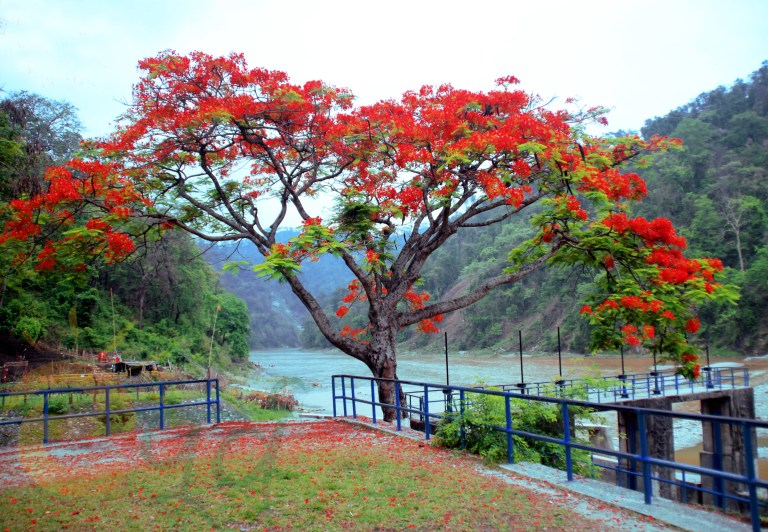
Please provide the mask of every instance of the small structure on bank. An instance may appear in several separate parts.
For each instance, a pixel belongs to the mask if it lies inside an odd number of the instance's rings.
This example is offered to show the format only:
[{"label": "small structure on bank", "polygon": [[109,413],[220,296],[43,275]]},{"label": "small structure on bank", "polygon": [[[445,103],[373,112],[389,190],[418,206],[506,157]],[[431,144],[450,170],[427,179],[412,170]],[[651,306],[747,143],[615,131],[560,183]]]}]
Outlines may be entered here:
[{"label": "small structure on bank", "polygon": [[125,373],[130,377],[138,376],[144,372],[152,373],[159,370],[159,364],[155,361],[124,361],[120,361],[115,363],[113,367],[116,373]]}]

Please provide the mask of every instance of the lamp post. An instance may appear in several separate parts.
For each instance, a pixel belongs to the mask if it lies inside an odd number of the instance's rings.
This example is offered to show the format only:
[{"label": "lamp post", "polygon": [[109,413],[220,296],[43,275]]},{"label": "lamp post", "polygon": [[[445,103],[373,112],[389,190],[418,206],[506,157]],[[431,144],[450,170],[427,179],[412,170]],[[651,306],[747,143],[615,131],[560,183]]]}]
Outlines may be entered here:
[{"label": "lamp post", "polygon": [[[444,333],[444,341],[445,363],[446,382],[446,386],[450,386],[449,373],[448,346],[448,341],[447,330]],[[447,388],[443,390],[445,396],[446,404],[445,412],[452,412],[452,397],[451,390]]]},{"label": "lamp post", "polygon": [[624,356],[623,345],[620,346],[621,366],[621,373],[618,377],[622,384],[622,389],[621,398],[628,398],[629,396],[627,392],[625,367]]},{"label": "lamp post", "polygon": [[[657,355],[655,349],[653,352],[653,357],[654,371],[650,373],[654,378],[654,388],[652,392],[655,396],[661,394],[658,383],[658,376],[659,374],[657,368]],[[660,341],[659,352],[662,348],[662,341]]]},{"label": "lamp post", "polygon": [[558,360],[559,374],[558,378],[555,382],[556,385],[563,387],[565,382],[563,375],[562,365],[561,344],[561,340],[560,329],[558,325],[557,330],[557,338]]}]

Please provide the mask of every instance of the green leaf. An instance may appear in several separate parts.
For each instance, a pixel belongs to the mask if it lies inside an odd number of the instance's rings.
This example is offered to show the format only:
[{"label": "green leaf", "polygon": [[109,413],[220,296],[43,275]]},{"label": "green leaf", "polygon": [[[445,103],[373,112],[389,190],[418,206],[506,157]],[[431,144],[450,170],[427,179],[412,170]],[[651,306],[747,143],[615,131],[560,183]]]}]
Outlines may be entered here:
[{"label": "green leaf", "polygon": [[222,268],[222,272],[227,272],[235,274],[239,273],[243,266],[247,266],[250,262],[243,260],[238,260],[234,261],[229,261],[224,264]]}]

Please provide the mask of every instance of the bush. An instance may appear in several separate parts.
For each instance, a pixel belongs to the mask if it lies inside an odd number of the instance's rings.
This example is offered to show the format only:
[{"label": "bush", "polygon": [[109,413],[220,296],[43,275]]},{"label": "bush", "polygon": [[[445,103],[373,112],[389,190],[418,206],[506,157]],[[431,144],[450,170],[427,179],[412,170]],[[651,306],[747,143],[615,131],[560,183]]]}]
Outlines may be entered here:
[{"label": "bush", "polygon": [[254,391],[244,398],[244,402],[257,402],[263,409],[276,410],[284,410],[293,411],[296,406],[298,406],[298,401],[291,395],[287,395],[276,393],[267,393],[258,391]]},{"label": "bush", "polygon": [[[440,446],[453,449],[462,448],[479,455],[489,462],[499,463],[507,461],[507,435],[501,431],[506,425],[505,397],[477,393],[466,395],[463,412],[455,411],[446,415],[438,426],[435,436],[436,443]],[[562,406],[558,404],[540,401],[512,398],[510,402],[513,429],[559,439],[563,438]],[[533,462],[560,469],[566,469],[565,447],[559,444],[513,435],[514,462]],[[571,425],[571,438],[574,443],[590,444],[588,439],[579,437],[575,428],[576,419],[598,422],[600,418],[587,409],[579,407],[569,407],[569,418]],[[596,476],[589,451],[572,449],[573,472],[587,476]]]},{"label": "bush", "polygon": [[34,344],[41,337],[43,330],[43,325],[37,318],[28,316],[23,316],[16,323],[13,331],[15,336],[26,341],[31,344]]},{"label": "bush", "polygon": [[48,407],[48,413],[51,415],[61,415],[69,413],[69,407],[67,403],[66,398],[62,397],[56,397],[49,400]]}]

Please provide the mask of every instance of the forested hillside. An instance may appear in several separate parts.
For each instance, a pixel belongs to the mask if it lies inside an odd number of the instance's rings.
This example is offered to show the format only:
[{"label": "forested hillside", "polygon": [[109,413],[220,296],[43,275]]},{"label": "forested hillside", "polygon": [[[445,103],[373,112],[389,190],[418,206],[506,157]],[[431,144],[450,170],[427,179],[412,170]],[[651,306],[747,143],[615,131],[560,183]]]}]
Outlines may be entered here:
[{"label": "forested hillside", "polygon": [[[669,217],[687,239],[690,256],[720,256],[727,268],[728,282],[741,286],[741,298],[737,306],[709,306],[702,309],[702,341],[728,353],[768,353],[768,170],[768,62],[746,81],[738,80],[730,88],[720,87],[661,117],[648,120],[641,133],[645,139],[658,134],[682,139],[685,149],[658,156],[650,168],[635,169],[648,182],[649,196],[637,209],[637,214],[650,218]],[[588,323],[577,314],[582,296],[588,292],[592,279],[579,271],[550,268],[536,273],[515,284],[496,291],[472,307],[448,316],[443,324],[455,349],[469,350],[479,348],[517,349],[517,331],[522,328],[526,350],[555,350],[558,325],[561,329],[564,350],[586,352],[589,339]],[[506,265],[506,251],[533,233],[525,220],[515,221],[455,236],[434,256],[424,273],[425,287],[434,297],[467,289],[486,270],[501,270]],[[329,308],[339,304],[347,281],[326,272],[324,281],[338,290],[328,302]],[[306,322],[300,339],[308,348],[326,345],[310,322]],[[442,342],[442,336],[413,334],[402,336],[407,347],[419,348],[430,342]],[[364,326],[364,316],[356,317]]]},{"label": "forested hillside", "polygon": [[[743,354],[768,352],[768,170],[768,62],[746,81],[738,81],[730,88],[720,87],[661,117],[648,120],[641,133],[645,139],[655,134],[681,138],[685,149],[658,155],[652,167],[636,169],[648,183],[649,197],[637,208],[637,213],[648,218],[665,217],[671,219],[688,241],[689,254],[694,257],[713,256],[722,258],[728,273],[728,281],[741,286],[741,299],[737,306],[708,306],[702,309],[702,340],[725,351]],[[515,285],[496,292],[471,308],[448,320],[449,332],[459,349],[516,346],[518,329],[523,329],[527,349],[553,350],[556,340],[556,327],[561,326],[566,350],[585,351],[588,341],[588,325],[578,317],[579,301],[591,281],[578,271],[550,269],[536,274]],[[430,291],[437,295],[449,286],[456,290],[462,283],[471,283],[477,269],[502,268],[511,243],[528,235],[528,228],[520,222],[475,233],[469,238],[458,237],[441,251],[425,276]],[[409,340],[416,345],[426,340],[413,337]]]},{"label": "forested hillside", "polygon": [[[215,315],[214,362],[224,363],[247,357],[248,322],[247,309],[243,302],[220,288],[217,274],[205,261],[190,236],[177,232],[167,232],[161,240],[147,232],[135,251],[123,262],[112,264],[97,254],[70,269],[47,268],[45,262],[34,268],[28,259],[39,255],[48,235],[40,234],[21,245],[0,241],[0,337],[13,337],[21,342],[1,342],[0,360],[13,360],[20,356],[32,357],[38,352],[69,353],[88,351],[117,351],[126,359],[141,358],[200,367],[207,364]],[[47,167],[67,161],[80,147],[80,125],[74,108],[68,103],[49,100],[35,94],[15,93],[0,101],[0,221],[5,221],[10,203],[46,190],[51,185],[43,176]],[[83,230],[76,212],[69,223],[54,230],[62,232]]]},{"label": "forested hillside", "polygon": [[730,88],[720,88],[702,95],[665,116],[647,121],[641,133],[646,137],[655,134],[668,135],[682,139],[686,150],[667,154],[644,173],[650,193],[639,212],[647,216],[667,216],[682,229],[693,256],[707,255],[720,257],[729,269],[729,281],[741,286],[741,300],[737,308],[706,308],[704,324],[712,343],[746,353],[764,353],[768,351],[768,61],[746,81],[738,81]]},{"label": "forested hillside", "polygon": [[[270,282],[259,276],[249,267],[235,267],[224,272],[221,277],[222,286],[238,296],[247,304],[251,327],[250,345],[254,348],[313,346],[325,346],[324,342],[312,344],[315,333],[313,324],[304,322],[310,317],[286,283]],[[326,256],[304,268],[300,274],[322,303],[331,305],[339,300],[331,296],[338,287],[346,283],[340,266],[332,256]],[[227,265],[239,262],[258,265],[263,260],[251,243],[244,242],[238,245],[221,244],[203,247],[206,260],[219,271],[225,270]],[[298,231],[281,231],[278,238],[284,242],[299,235]]]}]

